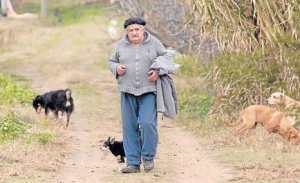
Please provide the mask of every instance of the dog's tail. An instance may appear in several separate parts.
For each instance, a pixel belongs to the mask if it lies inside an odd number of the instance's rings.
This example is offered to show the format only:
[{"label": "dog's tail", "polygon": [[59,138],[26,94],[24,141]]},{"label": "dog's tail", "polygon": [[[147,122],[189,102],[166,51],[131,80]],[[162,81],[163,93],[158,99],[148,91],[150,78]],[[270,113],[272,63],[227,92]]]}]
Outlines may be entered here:
[{"label": "dog's tail", "polygon": [[242,121],[242,117],[244,113],[245,112],[241,112],[238,118],[235,122],[230,123],[228,122],[224,122],[225,125],[229,127],[234,127],[239,125]]},{"label": "dog's tail", "polygon": [[67,100],[69,101],[71,97],[72,92],[68,87],[65,91]]}]

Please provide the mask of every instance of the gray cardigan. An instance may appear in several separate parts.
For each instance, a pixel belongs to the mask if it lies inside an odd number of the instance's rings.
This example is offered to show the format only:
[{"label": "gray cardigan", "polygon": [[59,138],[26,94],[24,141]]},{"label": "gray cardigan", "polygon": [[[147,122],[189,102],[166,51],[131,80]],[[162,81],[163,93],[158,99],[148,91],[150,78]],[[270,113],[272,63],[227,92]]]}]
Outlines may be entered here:
[{"label": "gray cardigan", "polygon": [[[114,52],[109,60],[109,67],[112,72],[117,79],[118,83],[118,89],[122,92],[129,93],[138,96],[148,92],[154,92],[157,90],[156,86],[156,82],[149,82],[148,79],[151,76],[148,73],[150,70],[156,68],[157,62],[164,63],[164,67],[158,70],[160,75],[165,74],[165,67],[168,71],[168,68],[173,67],[174,61],[171,53],[167,52],[162,43],[148,32],[145,32],[145,39],[143,43],[138,46],[134,46],[130,43],[127,35],[122,38],[118,43]],[[116,69],[119,64],[126,65],[126,72],[122,76],[117,74]]]}]

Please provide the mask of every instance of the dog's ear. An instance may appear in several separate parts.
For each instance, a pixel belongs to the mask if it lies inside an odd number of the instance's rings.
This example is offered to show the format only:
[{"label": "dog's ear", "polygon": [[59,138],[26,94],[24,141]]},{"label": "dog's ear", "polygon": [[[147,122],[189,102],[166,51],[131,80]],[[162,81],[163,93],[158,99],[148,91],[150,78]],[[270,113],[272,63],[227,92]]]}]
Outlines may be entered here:
[{"label": "dog's ear", "polygon": [[115,142],[115,138],[111,138],[113,139],[110,139],[110,144],[113,144]]},{"label": "dog's ear", "polygon": [[280,94],[280,101],[283,105],[284,104],[286,103],[286,99],[284,94]]},{"label": "dog's ear", "polygon": [[67,100],[70,100],[72,92],[71,90],[67,88],[65,91],[66,96]]}]

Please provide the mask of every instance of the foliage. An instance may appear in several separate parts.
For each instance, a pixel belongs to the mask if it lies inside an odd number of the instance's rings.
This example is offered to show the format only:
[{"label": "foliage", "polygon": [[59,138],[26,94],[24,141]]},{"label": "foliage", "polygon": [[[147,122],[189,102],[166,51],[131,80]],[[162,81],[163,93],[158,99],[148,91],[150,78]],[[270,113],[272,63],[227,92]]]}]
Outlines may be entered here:
[{"label": "foliage", "polygon": [[181,115],[185,115],[186,117],[191,119],[196,118],[201,119],[205,118],[209,111],[212,104],[212,97],[202,92],[202,90],[198,88],[189,88],[179,92],[179,110],[181,114]]},{"label": "foliage", "polygon": [[217,94],[215,102],[215,107],[219,110],[231,111],[240,108],[244,108],[249,105],[258,104],[266,104],[266,100],[272,92],[282,91],[292,98],[299,98],[300,82],[298,77],[294,77],[300,74],[299,65],[299,53],[291,52],[292,57],[285,59],[285,57],[290,54],[288,53],[283,54],[283,59],[275,57],[269,56],[266,61],[265,56],[263,53],[252,54],[239,52],[241,53],[237,53],[224,55],[220,58],[216,60],[214,70],[210,71],[207,77],[213,81]]},{"label": "foliage", "polygon": [[198,79],[205,76],[211,66],[209,64],[203,63],[198,62],[198,57],[189,56],[176,60],[175,62],[181,64],[178,74],[179,77],[185,79],[185,85],[177,85],[179,105],[180,117],[188,119],[204,119],[208,113],[212,104],[213,98],[214,97],[210,94],[210,90],[207,83],[204,83],[203,80]]},{"label": "foliage", "polygon": [[269,96],[271,92],[280,91],[296,99],[300,97],[298,92],[300,88],[299,80],[299,41],[300,25],[299,19],[300,1],[274,1],[270,0],[262,1],[249,0],[243,1],[236,0],[230,1],[195,1],[185,0],[189,6],[188,11],[186,11],[186,20],[187,24],[193,24],[197,25],[200,32],[214,37],[223,51],[222,55],[214,61],[215,66],[209,72],[208,79],[213,81],[214,88],[217,94],[214,103],[215,110],[231,112],[235,109],[243,108],[248,105],[255,104],[265,104],[265,99]]},{"label": "foliage", "polygon": [[[275,48],[288,45],[292,47],[294,43],[299,42],[299,35],[300,31],[299,22],[300,2],[295,0],[289,1],[280,1],[266,0],[262,1],[250,0],[242,1],[238,0],[226,1],[220,1],[216,0],[208,1],[177,0],[177,2],[186,2],[189,8],[186,11],[186,20],[187,24],[196,24],[201,34],[212,34],[219,44],[222,50],[227,50],[254,51],[259,47],[263,49],[270,47]],[[288,39],[279,39],[283,36],[290,38]],[[293,38],[293,43],[289,42]]]},{"label": "foliage", "polygon": [[20,116],[15,113],[12,110],[0,123],[0,136],[2,140],[7,139],[13,138],[18,136],[21,134],[25,133],[28,128],[30,128],[30,125],[21,120]]},{"label": "foliage", "polygon": [[54,135],[50,133],[44,133],[40,135],[39,134],[37,141],[38,143],[44,145],[50,142],[54,137]]},{"label": "foliage", "polygon": [[11,76],[0,73],[0,105],[4,105],[5,111],[10,111],[6,114],[5,112],[4,116],[0,120],[0,135],[1,143],[5,142],[5,140],[15,138],[22,134],[26,132],[27,129],[31,127],[29,123],[23,120],[25,117],[11,109],[13,105],[20,104],[31,104],[33,98],[35,94],[33,91],[25,87],[26,86],[17,85],[16,82],[22,82],[27,80],[22,77],[16,76]]},{"label": "foliage", "polygon": [[86,20],[88,18],[101,15],[103,12],[103,6],[98,5],[94,5],[86,6],[88,5],[81,6],[83,5],[69,6],[60,6],[54,5],[51,10],[53,13],[49,15],[49,17],[52,22],[52,24],[57,25],[69,25],[77,23],[77,22]]},{"label": "foliage", "polygon": [[32,100],[35,94],[32,90],[27,89],[24,87],[20,86],[15,83],[17,81],[11,77],[0,73],[0,105],[6,103],[11,103],[15,102],[22,103],[31,103]]},{"label": "foliage", "polygon": [[180,59],[176,59],[175,62],[181,65],[179,71],[179,75],[182,76],[196,77],[203,76],[211,69],[211,63],[200,63],[197,56],[188,55]]}]

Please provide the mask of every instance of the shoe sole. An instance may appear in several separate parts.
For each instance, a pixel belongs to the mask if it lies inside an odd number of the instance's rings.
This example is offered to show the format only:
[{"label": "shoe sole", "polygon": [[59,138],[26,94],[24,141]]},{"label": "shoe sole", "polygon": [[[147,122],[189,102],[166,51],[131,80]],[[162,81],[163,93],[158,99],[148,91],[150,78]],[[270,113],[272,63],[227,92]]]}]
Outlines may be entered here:
[{"label": "shoe sole", "polygon": [[122,173],[140,173],[140,170],[136,170],[138,171],[122,171]]},{"label": "shoe sole", "polygon": [[153,167],[149,169],[145,169],[144,167],[144,170],[145,172],[149,172],[154,169],[154,165]]}]

